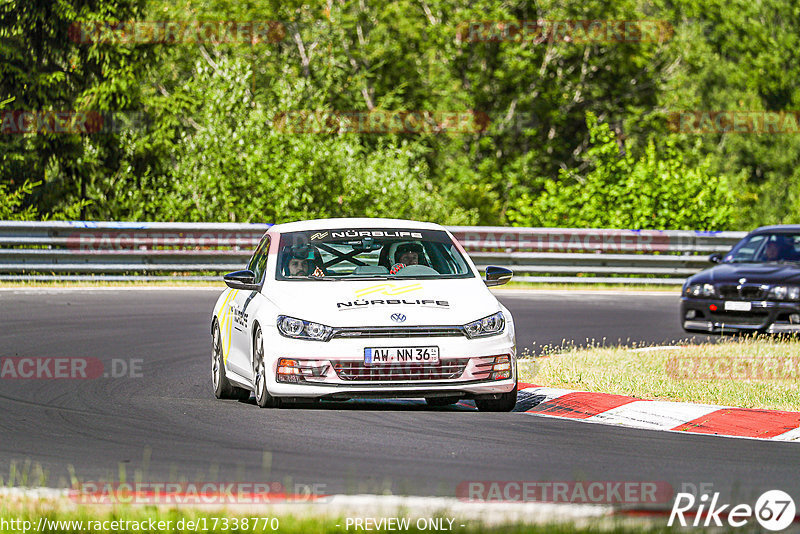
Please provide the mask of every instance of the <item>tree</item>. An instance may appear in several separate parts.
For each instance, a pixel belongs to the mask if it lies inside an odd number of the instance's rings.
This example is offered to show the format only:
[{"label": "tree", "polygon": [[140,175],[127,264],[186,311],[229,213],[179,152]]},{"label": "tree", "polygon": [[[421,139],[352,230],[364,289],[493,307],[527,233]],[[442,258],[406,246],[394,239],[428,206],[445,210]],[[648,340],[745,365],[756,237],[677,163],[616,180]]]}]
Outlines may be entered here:
[{"label": "tree", "polygon": [[526,226],[614,228],[631,229],[685,229],[720,230],[729,228],[734,212],[734,201],[727,180],[710,174],[708,160],[696,166],[687,165],[683,153],[676,148],[677,139],[673,136],[656,142],[651,140],[639,157],[633,155],[628,144],[619,145],[617,137],[607,123],[599,123],[594,114],[588,114],[587,123],[590,133],[590,146],[586,153],[585,162],[589,170],[583,173],[572,170],[562,170],[558,182],[548,182],[545,193],[534,199],[524,196],[516,203],[509,216],[514,224]]},{"label": "tree", "polygon": [[[4,118],[7,122],[12,116],[11,111],[40,113],[47,111],[80,112],[122,111],[135,105],[136,93],[135,69],[129,62],[134,51],[105,44],[83,44],[75,41],[70,32],[76,22],[88,20],[123,20],[136,17],[144,0],[8,0],[0,4],[0,102],[9,102]],[[98,167],[113,166],[113,154],[116,142],[112,136],[98,136],[87,143],[86,136],[75,133],[51,133],[41,131],[34,133],[0,135],[0,183],[12,192],[25,183],[40,183],[25,204],[35,203],[39,212],[57,211],[77,202],[85,206],[86,186],[95,174],[106,174],[107,169]],[[91,152],[105,147],[109,160],[96,161]]]}]

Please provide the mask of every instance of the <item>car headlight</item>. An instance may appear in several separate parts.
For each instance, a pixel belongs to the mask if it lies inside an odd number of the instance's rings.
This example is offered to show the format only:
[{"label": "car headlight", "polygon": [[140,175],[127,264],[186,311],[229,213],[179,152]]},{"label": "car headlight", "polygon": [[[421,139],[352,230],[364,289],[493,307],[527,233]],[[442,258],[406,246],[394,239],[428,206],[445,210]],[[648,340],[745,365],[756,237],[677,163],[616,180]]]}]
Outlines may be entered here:
[{"label": "car headlight", "polygon": [[702,298],[711,298],[716,296],[716,292],[713,284],[706,283],[704,284],[694,284],[687,286],[685,291],[685,295],[689,297]]},{"label": "car headlight", "polygon": [[320,341],[328,341],[333,331],[331,327],[317,323],[306,321],[291,317],[280,315],[277,320],[277,326],[280,333],[286,337],[298,339],[304,339]]},{"label": "car headlight", "polygon": [[504,330],[505,322],[504,316],[502,312],[496,312],[498,313],[464,325],[464,330],[468,338],[473,339],[471,338],[485,337],[499,334]]},{"label": "car headlight", "polygon": [[800,300],[800,286],[784,286],[778,285],[771,288],[769,292],[769,298],[777,300]]}]

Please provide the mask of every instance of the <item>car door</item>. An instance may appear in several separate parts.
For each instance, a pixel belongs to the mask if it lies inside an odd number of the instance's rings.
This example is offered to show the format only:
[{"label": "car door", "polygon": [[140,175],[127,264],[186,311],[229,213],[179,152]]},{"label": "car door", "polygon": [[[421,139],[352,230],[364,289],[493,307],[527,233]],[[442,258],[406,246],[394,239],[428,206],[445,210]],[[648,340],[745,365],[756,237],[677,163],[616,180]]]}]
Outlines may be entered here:
[{"label": "car door", "polygon": [[[252,380],[253,374],[251,354],[252,350],[252,325],[255,317],[254,308],[255,301],[261,294],[256,290],[235,290],[236,292],[228,302],[226,311],[230,314],[230,337],[231,341],[227,364],[227,368],[247,379]],[[254,272],[256,281],[262,282],[264,277],[270,243],[269,235],[265,235],[260,242],[246,268]]]}]

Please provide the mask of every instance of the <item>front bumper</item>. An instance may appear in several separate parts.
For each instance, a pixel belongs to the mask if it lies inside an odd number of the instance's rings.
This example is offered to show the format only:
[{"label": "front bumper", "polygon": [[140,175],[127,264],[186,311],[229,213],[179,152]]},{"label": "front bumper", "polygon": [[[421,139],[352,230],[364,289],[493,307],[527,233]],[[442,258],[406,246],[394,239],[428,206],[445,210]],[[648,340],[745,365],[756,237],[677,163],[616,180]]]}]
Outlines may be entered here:
[{"label": "front bumper", "polygon": [[800,303],[794,302],[759,301],[749,301],[752,310],[746,311],[731,311],[725,309],[725,301],[718,299],[701,299],[682,297],[680,316],[683,328],[686,332],[694,332],[714,334],[735,333],[794,334],[800,333],[800,322],[791,318],[792,315],[800,315]]},{"label": "front bumper", "polygon": [[[468,339],[464,337],[440,337],[335,339],[325,342],[289,339],[280,335],[276,329],[271,332],[269,348],[265,345],[268,369],[267,385],[271,395],[281,397],[344,399],[353,398],[411,398],[449,396],[471,399],[480,398],[490,399],[513,390],[517,383],[516,348],[513,336],[506,334],[479,339]],[[364,374],[364,349],[368,347],[404,347],[439,346],[440,368],[409,364],[392,364],[381,366],[382,371]],[[302,366],[315,369],[314,376],[305,376],[297,383],[278,381],[277,371],[280,359],[292,359]],[[511,375],[508,379],[488,379],[485,370],[490,359],[504,355],[509,355]]]}]

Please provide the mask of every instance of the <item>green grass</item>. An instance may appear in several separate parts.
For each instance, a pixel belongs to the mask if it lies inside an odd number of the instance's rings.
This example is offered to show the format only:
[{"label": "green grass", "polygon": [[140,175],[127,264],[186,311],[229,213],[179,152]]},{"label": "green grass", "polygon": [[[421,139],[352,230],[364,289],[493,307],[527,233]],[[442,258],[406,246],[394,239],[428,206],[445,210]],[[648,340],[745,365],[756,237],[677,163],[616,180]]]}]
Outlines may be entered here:
[{"label": "green grass", "polygon": [[[154,507],[73,507],[62,504],[54,508],[51,504],[28,500],[21,502],[5,502],[0,505],[0,532],[21,533],[28,527],[26,533],[35,532],[41,518],[51,521],[73,521],[72,525],[65,524],[42,531],[68,534],[121,532],[126,533],[196,532],[194,525],[200,525],[199,532],[227,534],[234,532],[298,534],[314,534],[364,532],[353,527],[346,528],[345,517],[325,517],[315,514],[310,515],[270,514],[268,510],[245,513],[234,509],[210,511],[193,508],[169,509]],[[590,524],[577,525],[569,522],[530,524],[511,524],[489,525],[476,521],[455,519],[452,532],[467,534],[493,533],[552,533],[561,534],[607,532],[631,533],[638,532],[667,532],[666,527],[661,527],[662,521],[657,520],[652,523],[639,519],[601,518]],[[411,518],[409,530],[371,530],[371,532],[431,532],[431,530],[421,530],[415,527],[416,517],[401,512],[397,514],[373,513],[360,510],[357,514],[348,517],[407,517]],[[273,530],[269,523],[260,518],[255,529],[251,518],[245,528],[241,522],[244,517],[252,518],[257,517],[278,518],[278,530]],[[116,529],[109,529],[112,525],[106,521],[120,521]],[[235,517],[239,528],[233,527]],[[436,517],[453,517],[445,514]],[[155,528],[151,528],[150,519],[154,524]],[[127,522],[135,521],[137,526]],[[19,522],[29,521],[28,525]]]},{"label": "green grass", "polygon": [[[7,477],[0,476],[0,532],[56,532],[65,534],[121,532],[128,533],[173,532],[205,532],[227,534],[235,532],[262,533],[277,532],[291,534],[297,533],[408,532],[413,533],[438,531],[415,526],[418,519],[443,519],[446,528],[452,519],[452,531],[461,534],[498,533],[597,533],[672,532],[664,527],[666,521],[663,513],[650,516],[609,514],[607,510],[581,510],[575,515],[567,504],[522,510],[506,509],[500,504],[494,512],[494,503],[472,505],[466,502],[452,505],[442,502],[433,506],[423,498],[404,499],[385,501],[377,497],[373,501],[341,502],[335,498],[330,502],[291,502],[224,504],[101,504],[70,497],[60,491],[40,490],[24,493],[13,488],[48,488],[49,471],[37,463],[26,461],[19,465],[12,460]],[[408,529],[359,529],[346,522],[358,518],[405,518],[411,523]],[[72,466],[67,466],[72,487],[80,487],[79,479]],[[120,480],[126,480],[128,475],[120,464]],[[273,531],[271,518],[277,518],[278,529]],[[111,528],[110,521],[127,521]],[[49,522],[38,529],[40,520]],[[249,518],[246,527],[242,522],[242,518]],[[65,487],[66,481],[62,480],[58,487]],[[422,508],[415,509],[417,501]]]},{"label": "green grass", "polygon": [[727,338],[716,344],[686,345],[681,347],[634,352],[635,347],[546,348],[543,356],[520,360],[520,380],[538,385],[586,391],[628,395],[636,398],[725,405],[741,407],[800,411],[800,341],[786,338],[748,337],[744,338]]}]

